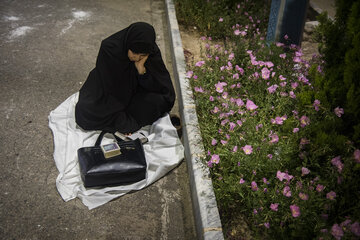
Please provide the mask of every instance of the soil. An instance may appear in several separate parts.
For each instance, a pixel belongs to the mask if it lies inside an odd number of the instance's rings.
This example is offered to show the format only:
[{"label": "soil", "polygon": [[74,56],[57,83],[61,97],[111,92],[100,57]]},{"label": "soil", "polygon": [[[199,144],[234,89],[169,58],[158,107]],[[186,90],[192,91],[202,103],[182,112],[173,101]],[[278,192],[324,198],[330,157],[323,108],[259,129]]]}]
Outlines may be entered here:
[{"label": "soil", "polygon": [[180,33],[182,41],[183,49],[186,62],[186,64],[190,65],[193,61],[197,61],[201,59],[201,41],[200,39],[201,35],[197,32],[195,27],[187,27],[183,25],[179,25]]}]

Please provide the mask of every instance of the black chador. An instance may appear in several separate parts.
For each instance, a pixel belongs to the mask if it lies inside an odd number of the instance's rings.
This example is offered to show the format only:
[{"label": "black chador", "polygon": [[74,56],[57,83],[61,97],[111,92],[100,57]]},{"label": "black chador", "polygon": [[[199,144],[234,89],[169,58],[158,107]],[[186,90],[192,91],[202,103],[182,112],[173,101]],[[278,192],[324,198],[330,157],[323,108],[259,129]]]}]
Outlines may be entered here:
[{"label": "black chador", "polygon": [[[79,99],[75,111],[76,123],[85,130],[106,130],[112,132],[118,131],[122,133],[132,133],[144,126],[151,124],[165,113],[170,111],[173,106],[175,98],[175,94],[169,73],[166,68],[162,59],[160,51],[155,41],[156,35],[153,27],[146,23],[139,22],[132,24],[128,27],[114,34],[102,41],[98,55],[95,68],[90,72],[86,81],[80,90],[79,95]],[[142,54],[148,56],[144,66],[147,72],[139,73],[134,61],[130,60],[128,53],[129,49],[134,53]]]}]

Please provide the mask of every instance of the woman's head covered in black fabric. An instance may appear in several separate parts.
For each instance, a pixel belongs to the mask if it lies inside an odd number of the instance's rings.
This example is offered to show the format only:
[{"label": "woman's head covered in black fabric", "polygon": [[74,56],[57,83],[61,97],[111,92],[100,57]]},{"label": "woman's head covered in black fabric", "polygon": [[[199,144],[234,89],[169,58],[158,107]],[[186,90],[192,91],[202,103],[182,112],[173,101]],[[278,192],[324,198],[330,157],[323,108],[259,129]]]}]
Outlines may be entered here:
[{"label": "woman's head covered in black fabric", "polygon": [[126,48],[131,50],[132,52],[137,53],[148,54],[152,54],[155,50],[155,41],[156,37],[154,28],[149,24],[144,22],[136,22],[138,23],[131,24],[128,29],[128,32],[126,38]]}]

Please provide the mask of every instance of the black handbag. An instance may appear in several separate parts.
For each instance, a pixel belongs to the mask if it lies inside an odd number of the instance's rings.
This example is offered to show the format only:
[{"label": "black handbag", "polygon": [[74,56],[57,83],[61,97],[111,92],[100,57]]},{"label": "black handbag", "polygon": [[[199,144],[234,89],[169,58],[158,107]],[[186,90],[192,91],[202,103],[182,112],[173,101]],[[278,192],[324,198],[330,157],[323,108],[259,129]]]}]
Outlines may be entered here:
[{"label": "black handbag", "polygon": [[89,187],[110,186],[133,183],[145,179],[147,166],[143,147],[140,139],[125,141],[114,135],[114,136],[117,141],[113,144],[101,145],[102,138],[106,132],[102,131],[93,147],[84,147],[77,150],[81,176],[81,177],[85,187]]}]

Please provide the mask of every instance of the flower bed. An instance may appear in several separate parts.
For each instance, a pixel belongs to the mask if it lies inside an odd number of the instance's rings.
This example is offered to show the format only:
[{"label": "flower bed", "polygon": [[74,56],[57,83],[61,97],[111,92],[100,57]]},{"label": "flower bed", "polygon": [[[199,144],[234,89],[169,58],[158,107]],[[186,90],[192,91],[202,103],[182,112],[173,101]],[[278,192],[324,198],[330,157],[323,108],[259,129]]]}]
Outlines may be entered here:
[{"label": "flower bed", "polygon": [[[317,76],[321,75],[321,61],[315,56],[311,62],[303,61],[301,49],[294,46],[287,48],[281,43],[267,45],[263,39],[263,34],[256,27],[250,28],[236,24],[232,28],[232,33],[224,44],[215,43],[208,37],[201,38],[205,43],[202,60],[194,63],[187,73],[193,87],[199,121],[207,156],[204,160],[210,168],[215,192],[227,239],[237,239],[242,237],[267,238],[278,237],[284,239],[299,238],[303,239],[359,237],[360,233],[359,216],[359,179],[356,177],[360,170],[360,151],[344,136],[329,138],[332,128],[336,127],[343,113],[343,108],[329,109],[317,99],[317,87],[313,80]],[[243,230],[245,222],[248,230],[244,236]],[[238,218],[247,220],[239,222]]]}]

